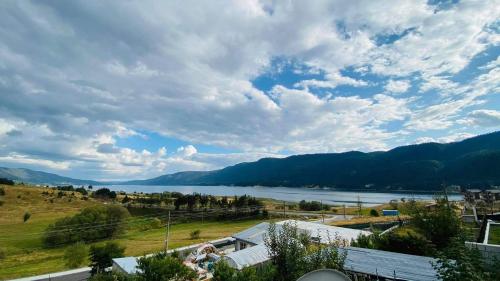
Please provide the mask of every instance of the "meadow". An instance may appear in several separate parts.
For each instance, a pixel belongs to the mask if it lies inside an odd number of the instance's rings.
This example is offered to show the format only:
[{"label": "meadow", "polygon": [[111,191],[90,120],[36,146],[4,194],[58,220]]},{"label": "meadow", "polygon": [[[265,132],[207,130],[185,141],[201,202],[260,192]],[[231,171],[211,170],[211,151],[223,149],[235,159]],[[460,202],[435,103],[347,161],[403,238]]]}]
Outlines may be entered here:
[{"label": "meadow", "polygon": [[[5,191],[5,195],[1,197],[3,203],[0,210],[0,280],[23,277],[60,271],[69,269],[64,258],[65,246],[54,248],[47,248],[43,246],[42,235],[48,225],[63,217],[74,215],[84,208],[108,203],[90,198],[85,199],[82,195],[76,192],[63,192],[65,195],[59,195],[59,191],[46,188],[16,185],[18,186],[1,186]],[[261,222],[259,219],[250,219],[219,221],[210,220],[189,222],[186,218],[174,218],[172,222],[169,244],[173,248],[215,239],[225,237]],[[127,222],[125,233],[113,239],[122,245],[126,247],[125,256],[136,256],[159,251],[164,248],[165,234],[165,227],[161,226],[157,228],[149,227],[150,219],[145,216],[133,216]],[[191,239],[190,233],[197,229],[201,230],[200,238]],[[25,213],[30,213],[28,221],[24,222]]]}]

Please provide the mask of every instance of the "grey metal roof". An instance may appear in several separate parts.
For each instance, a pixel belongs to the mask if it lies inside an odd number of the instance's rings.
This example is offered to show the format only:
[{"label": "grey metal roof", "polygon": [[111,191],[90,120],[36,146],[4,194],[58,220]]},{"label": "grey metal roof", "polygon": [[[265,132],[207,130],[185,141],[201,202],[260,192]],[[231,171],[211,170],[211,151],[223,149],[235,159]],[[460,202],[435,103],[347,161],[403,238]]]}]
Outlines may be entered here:
[{"label": "grey metal roof", "polygon": [[250,243],[255,244],[255,245],[264,243],[264,235],[268,230],[269,226],[269,222],[263,222],[256,225],[238,233],[234,234],[232,237],[236,239],[244,241]]},{"label": "grey metal roof", "polygon": [[119,267],[124,273],[131,274],[135,274],[137,271],[138,262],[136,257],[125,257],[123,258],[114,258],[113,261],[113,265]]},{"label": "grey metal roof", "polygon": [[263,244],[258,244],[258,245],[246,248],[242,250],[230,253],[222,258],[230,265],[230,266],[239,270],[246,267],[250,266],[254,266],[258,264],[264,263],[270,259],[266,246]]},{"label": "grey metal roof", "polygon": [[391,278],[395,275],[398,280],[426,281],[433,280],[438,280],[437,273],[430,262],[436,262],[435,259],[428,257],[404,254],[379,250],[351,247],[347,247],[347,256],[344,267],[346,270],[373,275],[377,275],[381,277]]},{"label": "grey metal roof", "polygon": [[[394,274],[398,280],[425,281],[439,280],[436,271],[432,266],[431,262],[435,261],[433,258],[385,251],[352,247],[344,248],[347,253],[344,269],[350,271],[382,277],[389,278],[394,278]],[[227,261],[233,268],[241,269],[248,266],[252,266],[263,263],[270,259],[265,245],[259,243],[259,245],[251,247],[226,255],[223,259]]]}]

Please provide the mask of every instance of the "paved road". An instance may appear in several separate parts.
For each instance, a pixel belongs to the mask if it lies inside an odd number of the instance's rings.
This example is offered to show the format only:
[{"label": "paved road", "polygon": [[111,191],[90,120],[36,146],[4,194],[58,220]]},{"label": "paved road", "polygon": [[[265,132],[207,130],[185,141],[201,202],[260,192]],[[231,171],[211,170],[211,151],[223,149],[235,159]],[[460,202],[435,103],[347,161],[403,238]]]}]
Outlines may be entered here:
[{"label": "paved road", "polygon": [[90,268],[83,268],[81,269],[72,270],[68,271],[42,275],[24,278],[12,280],[10,281],[83,281],[87,280],[90,276]]}]

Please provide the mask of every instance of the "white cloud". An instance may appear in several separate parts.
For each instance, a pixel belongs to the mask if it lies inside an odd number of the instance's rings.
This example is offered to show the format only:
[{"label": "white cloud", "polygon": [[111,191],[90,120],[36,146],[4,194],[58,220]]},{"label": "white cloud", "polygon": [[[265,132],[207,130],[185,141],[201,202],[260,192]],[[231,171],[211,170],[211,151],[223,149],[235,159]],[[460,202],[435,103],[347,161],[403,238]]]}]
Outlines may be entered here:
[{"label": "white cloud", "polygon": [[461,121],[461,123],[475,126],[488,127],[500,127],[500,111],[496,110],[474,110],[467,115],[466,119]]},{"label": "white cloud", "polygon": [[[291,1],[278,1],[264,4],[258,1],[213,2],[209,3],[136,1],[120,2],[85,1],[43,2],[1,2],[0,14],[0,157],[34,165],[65,167],[83,177],[112,178],[153,175],[184,169],[209,169],[266,155],[279,155],[280,150],[293,153],[384,149],[390,147],[399,136],[416,131],[440,130],[452,127],[465,118],[469,108],[481,109],[487,95],[498,93],[500,73],[494,61],[486,64],[483,73],[467,85],[452,80],[452,76],[467,67],[474,57],[500,41],[492,24],[498,20],[500,2],[493,0],[471,2],[461,1],[450,8],[438,11],[426,1]],[[167,153],[165,149],[140,151],[118,145],[115,138],[146,137],[142,132],[151,132],[193,143],[228,148],[240,153],[210,155],[199,151],[193,146],[186,146],[179,152]],[[296,88],[280,80],[266,93],[256,88],[252,81],[273,66],[282,72],[287,65],[271,65],[277,59],[294,62],[304,67],[294,72],[304,78],[292,82]],[[436,88],[440,94],[437,99],[380,95],[380,85],[385,86],[387,92],[421,96]],[[415,93],[409,82],[421,79],[420,93]],[[337,89],[339,85],[358,87],[352,92]],[[380,38],[399,37],[393,42],[380,44]]]},{"label": "white cloud", "polygon": [[411,85],[410,81],[406,80],[392,80],[392,79],[388,81],[384,88],[385,88],[386,91],[394,93],[403,93],[407,91],[411,86]]}]

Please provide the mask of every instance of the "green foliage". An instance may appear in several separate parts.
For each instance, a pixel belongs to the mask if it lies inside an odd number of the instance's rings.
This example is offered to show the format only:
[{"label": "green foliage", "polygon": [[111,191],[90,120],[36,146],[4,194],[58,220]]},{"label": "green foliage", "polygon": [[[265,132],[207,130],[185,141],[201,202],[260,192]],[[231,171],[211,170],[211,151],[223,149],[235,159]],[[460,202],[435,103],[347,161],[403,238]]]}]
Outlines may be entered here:
[{"label": "green foliage", "polygon": [[25,212],[23,216],[23,222],[25,222],[29,220],[31,216],[31,213],[29,212]]},{"label": "green foliage", "polygon": [[92,245],[90,248],[90,253],[89,253],[91,264],[90,262],[90,267],[92,267],[91,273],[93,275],[97,273],[103,273],[106,268],[111,266],[113,258],[123,257],[125,247],[120,246],[117,242],[107,242],[103,245]]},{"label": "green foliage", "polygon": [[375,209],[371,209],[370,212],[370,216],[377,217],[379,216],[379,212]]},{"label": "green foliage", "polygon": [[4,196],[6,193],[5,194],[5,189],[2,187],[0,187],[0,196]]},{"label": "green foliage", "polygon": [[81,193],[83,195],[87,195],[88,193],[88,191],[83,187],[78,187],[80,188],[76,188],[75,191]]},{"label": "green foliage", "polygon": [[[5,178],[0,178],[0,184],[9,185],[15,185],[15,182],[9,179]],[[0,192],[0,195],[4,195],[5,194],[1,194]]]},{"label": "green foliage", "polygon": [[97,206],[83,209],[80,213],[73,216],[63,218],[50,225],[46,230],[44,234],[43,241],[46,246],[54,246],[82,241],[88,242],[111,237],[118,235],[124,230],[124,221],[129,215],[128,210],[120,206],[112,205],[106,205],[102,206]]},{"label": "green foliage", "polygon": [[197,277],[194,271],[183,265],[182,262],[177,259],[167,255],[163,253],[159,253],[153,256],[141,258],[138,262],[138,267],[139,271],[136,275],[136,281],[148,281],[152,280],[159,281],[178,281],[191,280]]},{"label": "green foliage", "polygon": [[224,261],[219,261],[215,266],[214,270],[214,274],[213,281],[273,281],[276,274],[275,271],[275,267],[271,264],[259,266],[258,268],[252,267],[247,267],[240,271],[236,270],[231,267]]},{"label": "green foliage", "polygon": [[310,271],[322,268],[330,268],[342,271],[346,256],[345,252],[341,253],[338,248],[345,246],[345,242],[337,238],[326,245],[318,243],[311,243],[311,238],[306,234],[299,232],[296,226],[284,223],[280,229],[277,229],[275,224],[271,224],[265,238],[265,243],[272,263],[276,270],[274,280],[278,281],[291,280],[295,280],[304,274]]},{"label": "green foliage", "polygon": [[441,252],[437,263],[433,265],[436,269],[440,278],[444,281],[460,281],[464,280],[473,281],[490,281],[497,280],[498,275],[492,272],[487,272],[481,259],[481,255],[477,249],[470,249],[466,247],[463,238],[459,237],[451,240],[447,248],[446,248]]},{"label": "green foliage", "polygon": [[117,195],[116,196],[116,192],[112,191],[111,191],[107,188],[103,188],[96,190],[92,195],[93,197],[103,199],[115,199]]},{"label": "green foliage", "polygon": [[309,211],[313,211],[326,210],[330,209],[330,206],[328,205],[323,205],[321,202],[315,201],[308,202],[304,200],[303,200],[299,202],[299,208],[302,210]]},{"label": "green foliage", "polygon": [[135,277],[126,275],[116,272],[106,272],[104,273],[99,273],[92,276],[87,280],[89,281],[135,281]]},{"label": "green foliage", "polygon": [[5,259],[7,255],[5,250],[1,248],[0,249],[0,260]]},{"label": "green foliage", "polygon": [[460,219],[446,197],[436,197],[436,205],[434,210],[427,208],[418,208],[414,210],[412,222],[416,227],[420,229],[423,235],[435,245],[437,249],[442,249],[446,247],[452,238],[456,237],[460,233],[461,225]]},{"label": "green foliage", "polygon": [[66,261],[66,265],[71,268],[75,268],[81,266],[85,261],[88,254],[87,248],[86,248],[85,244],[81,242],[77,242],[67,248],[64,254],[64,257]]},{"label": "green foliage", "polygon": [[195,239],[199,239],[200,237],[201,230],[197,229],[198,230],[194,230],[190,232],[190,239],[194,240]]}]

